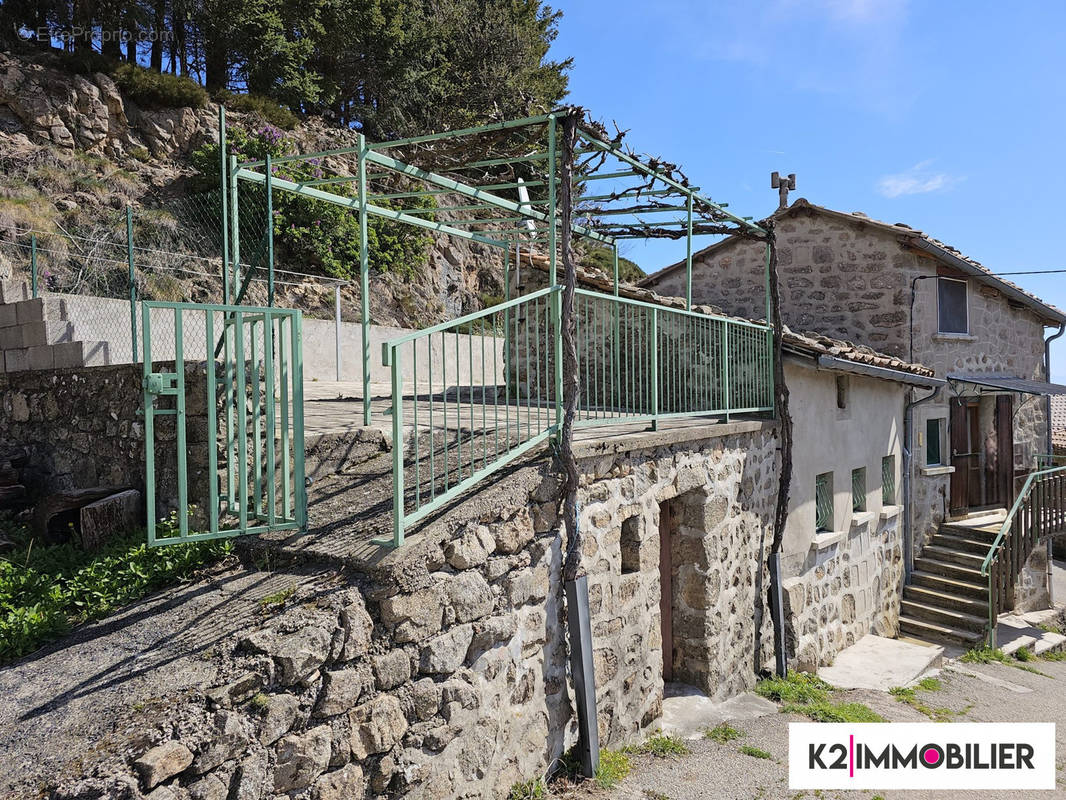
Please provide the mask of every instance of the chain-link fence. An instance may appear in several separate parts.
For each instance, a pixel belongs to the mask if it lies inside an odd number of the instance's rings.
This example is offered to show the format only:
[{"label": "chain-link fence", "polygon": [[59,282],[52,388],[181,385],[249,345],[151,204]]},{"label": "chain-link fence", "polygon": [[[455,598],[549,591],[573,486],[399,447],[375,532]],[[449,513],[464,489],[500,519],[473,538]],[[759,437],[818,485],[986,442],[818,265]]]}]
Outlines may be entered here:
[{"label": "chain-link fence", "polygon": [[148,300],[262,306],[272,304],[282,307],[299,307],[309,317],[333,318],[335,289],[347,282],[276,267],[271,281],[267,202],[263,188],[241,183],[238,195],[239,235],[226,242],[231,257],[239,257],[238,268],[223,269],[224,238],[222,198],[218,190],[200,192],[130,209],[95,206],[91,213],[84,207],[73,214],[60,199],[50,213],[0,214],[0,276],[6,280],[3,302],[36,296],[55,296],[61,301],[45,313],[55,324],[47,334],[59,341],[71,339],[108,343],[110,363],[129,363],[142,357],[138,331],[138,302]]}]

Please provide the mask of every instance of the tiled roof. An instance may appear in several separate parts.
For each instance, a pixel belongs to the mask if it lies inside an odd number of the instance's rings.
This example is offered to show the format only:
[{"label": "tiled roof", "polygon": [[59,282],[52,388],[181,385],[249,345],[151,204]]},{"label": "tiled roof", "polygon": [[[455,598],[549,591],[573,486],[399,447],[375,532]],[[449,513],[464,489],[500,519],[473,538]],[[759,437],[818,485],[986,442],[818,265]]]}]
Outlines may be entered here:
[{"label": "tiled roof", "polygon": [[[895,234],[923,242],[944,259],[961,261],[979,274],[974,277],[998,288],[1007,288],[1019,296],[1019,301],[1024,302],[1039,313],[1058,322],[1066,321],[1066,313],[1010,281],[998,276],[979,262],[965,255],[957,249],[931,236],[904,223],[889,223],[872,218],[862,212],[841,212],[811,203],[804,198],[798,198],[787,208],[776,211],[773,217],[782,218],[803,209],[810,210],[853,223],[871,225]],[[646,277],[639,282],[642,287],[653,284],[660,278],[672,272],[685,267],[686,261],[680,261]],[[693,254],[694,260],[727,245],[740,240],[736,237],[728,237]]]}]

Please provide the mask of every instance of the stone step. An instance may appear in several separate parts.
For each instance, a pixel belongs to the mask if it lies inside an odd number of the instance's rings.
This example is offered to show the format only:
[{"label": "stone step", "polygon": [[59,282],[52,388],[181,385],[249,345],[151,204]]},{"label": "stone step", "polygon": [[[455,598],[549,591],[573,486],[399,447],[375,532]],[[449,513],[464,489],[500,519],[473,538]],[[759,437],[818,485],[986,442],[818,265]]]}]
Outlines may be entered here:
[{"label": "stone step", "polygon": [[933,535],[929,541],[929,545],[941,547],[958,552],[970,553],[984,557],[989,552],[992,542],[977,539],[965,538],[960,536],[950,535],[941,532]]},{"label": "stone step", "polygon": [[944,626],[973,631],[983,632],[987,625],[987,619],[977,615],[912,600],[904,599],[901,603],[901,614],[906,614],[907,617]]},{"label": "stone step", "polygon": [[2,280],[0,283],[0,304],[13,304],[19,301],[32,298],[29,284],[23,281],[13,280]]},{"label": "stone step", "polygon": [[958,524],[942,523],[938,530],[939,533],[951,536],[956,536],[967,539],[985,542],[991,544],[998,534],[1000,525],[984,527],[970,527]]},{"label": "stone step", "polygon": [[929,588],[923,586],[909,585],[904,588],[903,599],[978,616],[987,616],[988,606],[986,601]]},{"label": "stone step", "polygon": [[900,621],[900,629],[902,633],[920,640],[937,642],[963,646],[969,649],[980,645],[985,639],[985,632],[977,632],[929,622],[909,617],[901,616]]},{"label": "stone step", "polygon": [[1040,655],[1049,652],[1057,652],[1066,648],[1066,636],[1050,631],[1045,631],[1041,637],[1036,642],[1033,647],[1034,654]]},{"label": "stone step", "polygon": [[60,321],[44,321],[40,322],[31,322],[0,328],[0,350],[8,350],[69,342],[73,341],[73,326],[70,322]]},{"label": "stone step", "polygon": [[66,321],[66,304],[64,300],[58,297],[46,296],[19,301],[15,303],[17,324],[48,321]]},{"label": "stone step", "polygon": [[923,549],[923,554],[914,560],[914,567],[923,572],[942,576],[952,579],[974,584],[987,583],[988,578],[980,574],[980,561],[977,566],[972,568],[934,558],[925,554],[930,548]]},{"label": "stone step", "polygon": [[951,549],[930,544],[923,548],[921,556],[938,561],[956,564],[966,568],[980,570],[987,552],[983,554],[956,551]]},{"label": "stone step", "polygon": [[988,593],[988,582],[978,583],[955,579],[941,575],[916,570],[911,573],[911,584],[942,592],[977,600],[983,603],[987,603]]}]

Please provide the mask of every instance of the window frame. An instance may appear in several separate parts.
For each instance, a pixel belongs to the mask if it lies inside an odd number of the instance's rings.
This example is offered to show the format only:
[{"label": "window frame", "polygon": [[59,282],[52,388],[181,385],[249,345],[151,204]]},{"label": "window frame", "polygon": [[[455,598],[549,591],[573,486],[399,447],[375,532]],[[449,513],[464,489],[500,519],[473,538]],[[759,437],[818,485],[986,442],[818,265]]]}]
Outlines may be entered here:
[{"label": "window frame", "polygon": [[881,463],[882,473],[882,506],[896,506],[896,459],[895,454],[889,454],[882,457]]},{"label": "window frame", "polygon": [[[944,459],[945,450],[944,443],[944,438],[946,427],[946,418],[942,417],[935,417],[931,416],[926,419],[925,430],[924,465],[927,467],[939,467],[946,466]],[[937,434],[935,438],[938,457],[937,461],[930,461],[930,444],[933,437],[930,436],[929,427],[931,423],[936,423],[937,429]]]},{"label": "window frame", "polygon": [[822,533],[834,531],[835,517],[835,500],[833,486],[833,471],[817,474],[815,480],[815,533]]},{"label": "window frame", "polygon": [[861,466],[852,469],[851,474],[852,510],[852,514],[865,513],[867,510],[867,471],[865,466]]},{"label": "window frame", "polygon": [[[970,298],[969,283],[968,279],[939,275],[937,279],[937,334],[947,336],[970,336],[970,324],[969,302]],[[965,316],[964,323],[965,330],[944,330],[943,319],[943,309],[941,299],[941,284],[946,281],[963,284],[964,300],[964,312]]]}]

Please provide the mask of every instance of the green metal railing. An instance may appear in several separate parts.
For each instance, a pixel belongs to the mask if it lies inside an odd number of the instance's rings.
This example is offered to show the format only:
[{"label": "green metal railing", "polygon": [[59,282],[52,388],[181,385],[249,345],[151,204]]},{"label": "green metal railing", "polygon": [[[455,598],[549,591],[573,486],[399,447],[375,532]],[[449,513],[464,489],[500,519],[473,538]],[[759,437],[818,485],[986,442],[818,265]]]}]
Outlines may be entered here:
[{"label": "green metal railing", "polygon": [[[142,304],[143,374],[146,456],[146,503],[148,511],[148,541],[151,546],[273,531],[303,529],[306,524],[306,488],[304,478],[303,386],[301,316],[298,310],[148,301]],[[178,528],[174,535],[158,536],[156,521],[157,478],[176,493]],[[194,520],[199,532],[190,533],[190,515],[184,510],[206,504],[206,516]],[[157,448],[173,443],[173,452],[165,455],[161,470],[157,470]]]},{"label": "green metal railing", "polygon": [[1013,607],[1015,581],[1040,537],[1066,532],[1066,467],[1054,467],[1030,473],[1002,525],[981,566],[981,575],[988,577],[988,639],[990,647],[995,647],[996,624],[999,614]]},{"label": "green metal railing", "polygon": [[[394,528],[390,545],[401,546],[406,528],[442,507],[468,489],[557,433],[562,421],[561,372],[555,312],[562,288],[556,285],[383,344],[383,363],[392,370],[393,500]],[[574,299],[579,397],[576,427],[658,421],[673,417],[773,411],[771,330],[759,324],[677,310],[578,289]]]},{"label": "green metal railing", "polygon": [[1040,470],[1056,466],[1066,466],[1066,455],[1060,454],[1036,454],[1034,458],[1036,469]]}]

